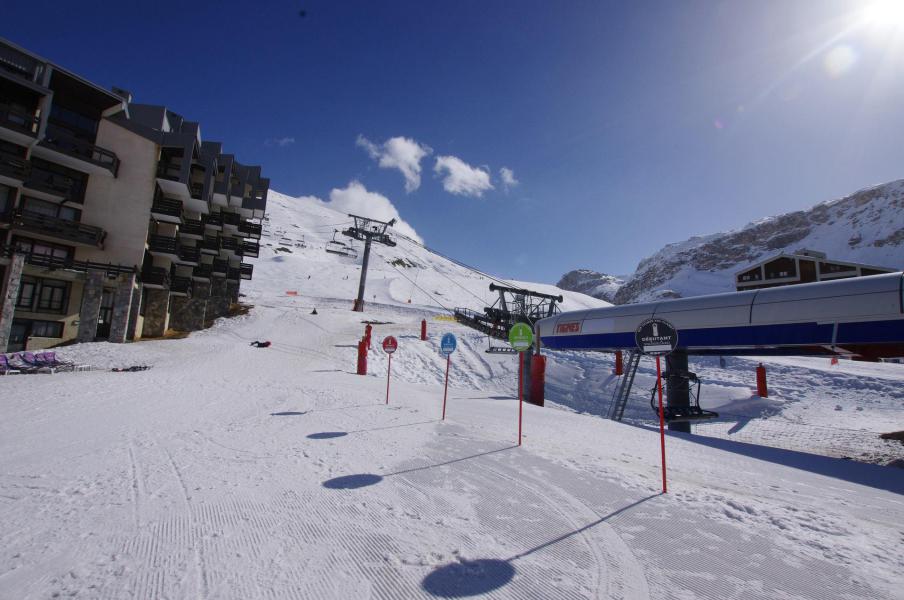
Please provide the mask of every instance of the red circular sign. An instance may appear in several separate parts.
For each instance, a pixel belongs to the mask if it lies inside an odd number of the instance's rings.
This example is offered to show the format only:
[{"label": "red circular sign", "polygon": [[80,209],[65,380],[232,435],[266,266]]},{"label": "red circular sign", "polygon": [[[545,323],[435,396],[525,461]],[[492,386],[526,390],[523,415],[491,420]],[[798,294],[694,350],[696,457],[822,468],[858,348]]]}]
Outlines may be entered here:
[{"label": "red circular sign", "polygon": [[392,336],[388,336],[382,341],[382,346],[385,352],[390,354],[395,352],[398,347],[398,343],[396,339]]}]

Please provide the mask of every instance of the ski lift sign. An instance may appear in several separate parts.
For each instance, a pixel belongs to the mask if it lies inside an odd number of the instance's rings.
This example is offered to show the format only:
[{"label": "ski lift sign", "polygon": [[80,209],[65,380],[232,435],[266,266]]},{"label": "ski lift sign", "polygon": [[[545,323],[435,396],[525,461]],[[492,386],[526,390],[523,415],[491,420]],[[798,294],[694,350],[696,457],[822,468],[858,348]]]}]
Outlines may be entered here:
[{"label": "ski lift sign", "polygon": [[451,355],[456,349],[457,345],[457,341],[455,337],[452,333],[445,333],[441,340],[440,347],[440,353],[445,356]]},{"label": "ski lift sign", "polygon": [[657,318],[651,318],[642,322],[635,331],[635,341],[638,348],[646,355],[655,356],[669,355],[678,345],[678,333],[675,327],[667,321]]},{"label": "ski lift sign", "polygon": [[383,348],[386,353],[391,354],[395,352],[398,347],[398,343],[395,337],[391,336],[387,336],[382,343]]}]

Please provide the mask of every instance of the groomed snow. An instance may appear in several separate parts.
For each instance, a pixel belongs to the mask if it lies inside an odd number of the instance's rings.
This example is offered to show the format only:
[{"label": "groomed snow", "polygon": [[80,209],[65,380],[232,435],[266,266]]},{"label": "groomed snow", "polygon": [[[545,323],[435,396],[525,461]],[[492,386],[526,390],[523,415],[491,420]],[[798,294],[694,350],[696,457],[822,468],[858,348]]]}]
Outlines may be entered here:
[{"label": "groomed snow", "polygon": [[[280,198],[271,201],[269,244],[244,291],[254,310],[186,338],[117,345],[96,342],[63,349],[62,356],[94,365],[90,372],[0,378],[3,414],[0,424],[0,598],[401,598],[464,597],[511,598],[899,598],[904,585],[904,470],[699,436],[668,436],[669,495],[660,495],[658,431],[641,424],[615,424],[591,413],[593,381],[607,380],[608,358],[564,355],[551,358],[550,407],[524,406],[525,444],[518,448],[513,358],[484,354],[485,339],[445,320],[427,295],[419,299],[396,270],[377,260],[368,285],[369,307],[363,314],[348,310],[358,280],[352,260],[325,254],[319,229],[337,215],[320,206],[297,207]],[[900,373],[889,365],[827,365],[789,360],[774,362],[777,396],[806,416],[858,412],[854,404],[835,412],[834,405],[879,397],[875,412],[856,427],[874,425],[881,411],[900,430]],[[418,285],[459,305],[488,285],[478,275],[401,245],[380,255],[432,263],[417,276]],[[374,347],[368,377],[354,376],[355,348],[366,320],[375,320],[374,341],[392,333],[401,345],[394,356],[390,403],[386,405],[385,355]],[[751,402],[746,372],[753,363],[730,360],[714,398]],[[436,354],[438,338],[448,330],[460,337],[452,365],[447,420],[440,421],[443,360]],[[303,236],[309,247],[276,253],[277,237]],[[148,371],[115,374],[106,368],[150,363]],[[574,293],[567,308],[600,304]],[[842,390],[826,411],[820,402],[830,388]],[[429,321],[430,341],[416,339],[422,317]],[[249,347],[252,340],[272,340],[267,350]]]}]

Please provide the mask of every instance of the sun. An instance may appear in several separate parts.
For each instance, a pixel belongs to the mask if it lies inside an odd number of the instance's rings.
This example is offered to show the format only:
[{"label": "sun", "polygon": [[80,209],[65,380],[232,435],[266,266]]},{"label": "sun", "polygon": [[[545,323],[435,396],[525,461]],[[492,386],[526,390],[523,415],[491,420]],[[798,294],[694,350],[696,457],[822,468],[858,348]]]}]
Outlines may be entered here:
[{"label": "sun", "polygon": [[867,24],[879,28],[904,29],[904,0],[880,0],[872,3],[863,9],[862,13],[863,21]]}]

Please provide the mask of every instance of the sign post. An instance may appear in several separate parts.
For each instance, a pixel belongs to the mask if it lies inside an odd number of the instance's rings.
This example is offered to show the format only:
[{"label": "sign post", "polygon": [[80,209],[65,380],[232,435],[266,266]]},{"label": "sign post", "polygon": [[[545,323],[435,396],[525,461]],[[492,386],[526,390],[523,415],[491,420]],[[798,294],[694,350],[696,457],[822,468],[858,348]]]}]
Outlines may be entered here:
[{"label": "sign post", "polygon": [[389,356],[388,362],[387,377],[386,400],[386,404],[389,405],[389,396],[392,354],[397,350],[398,346],[397,340],[392,336],[388,336],[382,341],[382,346],[384,350]]},{"label": "sign post", "polygon": [[523,352],[529,350],[533,342],[533,332],[531,327],[525,323],[516,323],[511,329],[509,333],[509,341],[512,348],[518,352],[519,367],[518,384],[519,413],[518,422],[518,447],[522,444],[523,399]]},{"label": "sign post", "polygon": [[445,383],[442,414],[442,420],[445,419],[448,384],[448,379],[451,355],[456,349],[457,345],[457,341],[455,337],[452,333],[445,333],[441,340],[440,347],[440,353],[445,356],[447,361],[445,377]]},{"label": "sign post", "polygon": [[662,485],[663,493],[667,493],[666,453],[665,448],[663,400],[661,376],[661,362],[660,357],[670,354],[678,345],[678,332],[672,324],[662,319],[652,318],[644,321],[637,328],[635,332],[635,342],[640,351],[656,358],[658,401],[660,428],[662,474]]}]

